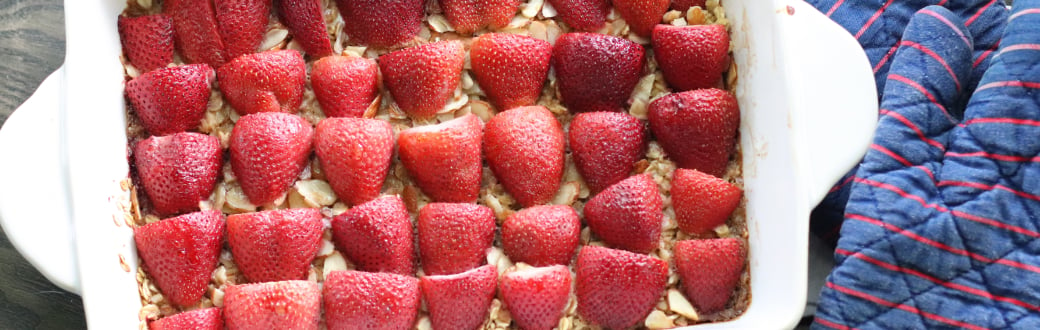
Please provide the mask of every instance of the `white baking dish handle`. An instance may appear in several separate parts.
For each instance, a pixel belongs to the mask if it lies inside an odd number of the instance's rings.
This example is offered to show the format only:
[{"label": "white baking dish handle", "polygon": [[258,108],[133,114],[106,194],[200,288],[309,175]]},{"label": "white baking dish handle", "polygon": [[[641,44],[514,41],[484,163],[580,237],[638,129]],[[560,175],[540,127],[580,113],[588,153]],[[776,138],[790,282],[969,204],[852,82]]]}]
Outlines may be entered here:
[{"label": "white baking dish handle", "polygon": [[9,117],[0,130],[0,153],[6,160],[0,163],[0,222],[8,238],[16,249],[49,280],[64,289],[78,293],[79,289],[74,230],[71,222],[64,156],[61,146],[63,135],[59,122],[59,110],[64,104],[64,67],[61,67],[44,80],[35,93]]}]

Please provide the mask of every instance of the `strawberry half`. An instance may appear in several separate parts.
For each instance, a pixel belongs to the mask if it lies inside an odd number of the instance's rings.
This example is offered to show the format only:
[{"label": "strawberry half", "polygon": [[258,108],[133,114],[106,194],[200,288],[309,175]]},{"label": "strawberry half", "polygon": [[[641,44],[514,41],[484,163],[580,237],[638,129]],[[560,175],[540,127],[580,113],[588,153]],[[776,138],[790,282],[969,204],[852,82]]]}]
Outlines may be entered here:
[{"label": "strawberry half", "polygon": [[242,55],[255,53],[263,41],[267,30],[271,6],[271,0],[214,0],[216,18],[225,49],[225,59],[230,60]]},{"label": "strawberry half", "polygon": [[428,275],[456,274],[480,266],[486,260],[487,250],[491,248],[495,233],[495,218],[491,209],[480,205],[464,203],[429,203],[419,211],[417,219],[419,247],[423,270]]},{"label": "strawberry half", "polygon": [[214,79],[214,71],[207,64],[194,64],[173,67],[147,72],[126,83],[126,94],[134,110],[144,126],[152,135],[164,135],[196,129],[205,114],[210,96],[211,84]]},{"label": "strawberry half", "polygon": [[172,303],[179,306],[191,306],[198,302],[206,290],[212,272],[216,268],[223,241],[225,225],[224,218],[220,211],[212,210],[192,213],[151,223],[134,229],[134,238],[137,250],[145,269],[165,297]]},{"label": "strawberry half", "polygon": [[546,41],[526,36],[504,33],[490,33],[479,36],[473,43],[470,50],[471,63],[474,77],[491,102],[500,112],[522,106],[533,105],[540,95],[547,76],[552,54],[552,45]]},{"label": "strawberry half", "polygon": [[746,254],[739,240],[732,238],[720,238],[722,239],[688,240],[677,242],[674,247],[674,255],[677,271],[680,277],[684,293],[701,314],[708,314],[723,310],[726,306],[739,281],[746,263]]},{"label": "strawberry half", "polygon": [[415,277],[384,273],[371,273],[355,271],[333,271],[325,278],[323,297],[326,326],[330,329],[408,329],[413,327],[420,307],[420,297],[419,280]]},{"label": "strawberry half", "polygon": [[155,14],[137,17],[118,16],[117,25],[124,53],[131,64],[141,72],[146,72],[167,66],[173,59],[174,44],[173,20],[166,14]]},{"label": "strawberry half", "polygon": [[232,169],[245,194],[253,205],[262,205],[272,203],[283,196],[306,165],[312,148],[313,129],[307,121],[295,115],[275,112],[266,112],[247,115],[239,119],[235,125],[230,138],[230,160]]},{"label": "strawberry half", "polygon": [[357,118],[327,118],[318,124],[315,137],[315,150],[327,179],[339,199],[352,206],[366,202],[378,197],[389,170],[394,147],[393,132],[389,123],[381,120]]},{"label": "strawberry half", "polygon": [[306,81],[306,72],[305,63],[301,54],[294,50],[278,50],[246,55],[235,58],[218,70],[219,87],[228,102],[239,115],[244,115],[262,112],[277,112],[296,113],[301,105]]},{"label": "strawberry half", "polygon": [[706,8],[706,0],[672,0],[671,9],[681,11],[686,12],[689,8],[697,6],[702,8]]},{"label": "strawberry half", "polygon": [[401,161],[412,179],[424,193],[436,202],[473,202],[477,199],[480,187],[482,170],[481,147],[483,124],[479,118],[471,114],[435,125],[415,127],[400,132],[398,138],[398,151]]},{"label": "strawberry half", "polygon": [[668,11],[671,0],[612,0],[614,8],[630,27],[631,31],[643,37],[650,37],[655,26],[662,22],[663,15]]},{"label": "strawberry half", "polygon": [[601,238],[607,244],[618,248],[639,253],[648,253],[657,248],[661,238],[662,210],[662,202],[657,185],[649,174],[641,174],[627,178],[597,194],[586,203],[584,210],[586,221],[592,232]]},{"label": "strawberry half", "polygon": [[420,284],[429,312],[432,329],[476,329],[482,325],[487,317],[489,308],[495,293],[498,274],[495,265],[487,265],[458,274],[425,276],[420,279]]},{"label": "strawberry half", "polygon": [[384,55],[379,58],[379,64],[386,86],[400,109],[413,118],[429,118],[436,115],[452,97],[459,83],[465,60],[465,50],[459,40],[437,42],[408,48]]},{"label": "strawberry half", "polygon": [[563,128],[550,111],[542,106],[529,106],[512,109],[495,116],[486,124],[483,147],[489,166],[506,190],[522,205],[526,207],[545,204],[552,200],[559,188],[565,162]]},{"label": "strawberry half", "polygon": [[398,196],[386,196],[359,205],[335,217],[332,222],[333,239],[338,249],[362,271],[377,272],[385,272],[406,275],[414,273],[415,269],[413,231],[412,222],[403,201]]},{"label": "strawberry half", "polygon": [[293,40],[297,41],[306,53],[314,57],[323,57],[334,53],[327,29],[323,11],[322,1],[310,0],[274,0],[278,10],[280,20],[284,23],[292,34]]},{"label": "strawberry half", "polygon": [[224,305],[225,322],[228,329],[318,329],[321,313],[321,290],[316,282],[296,280],[292,281],[271,282],[239,285],[229,285],[225,288]]},{"label": "strawberry half", "polygon": [[680,26],[658,25],[653,28],[652,42],[657,60],[665,79],[672,88],[677,92],[720,86],[724,71],[729,68],[729,56],[730,38],[724,25],[719,24],[706,25]]},{"label": "strawberry half", "polygon": [[227,219],[228,243],[237,266],[249,282],[268,282],[305,279],[320,246],[323,229],[322,216],[317,209],[301,208],[263,211],[251,213],[229,215]]},{"label": "strawberry half", "polygon": [[558,13],[558,17],[569,26],[573,29],[589,32],[593,32],[602,28],[610,11],[610,3],[606,0],[548,0],[549,2]]},{"label": "strawberry half", "polygon": [[520,2],[519,0],[438,0],[441,8],[444,12],[445,16],[457,33],[464,34],[470,34],[485,27],[492,29],[498,29],[508,25],[512,18],[514,17]]},{"label": "strawberry half", "polygon": [[379,68],[375,60],[359,57],[327,56],[312,63],[311,80],[315,96],[319,103],[324,114],[328,117],[370,117],[375,114],[365,115],[379,93]]},{"label": "strawberry half", "polygon": [[673,175],[670,192],[679,228],[684,232],[691,234],[702,234],[710,231],[714,228],[725,223],[739,204],[742,196],[742,189],[726,181],[700,171],[688,169],[677,169]]},{"label": "strawberry half", "polygon": [[154,136],[138,142],[134,148],[135,166],[143,187],[157,213],[164,215],[169,215],[199,210],[199,203],[208,199],[215,186],[217,177],[221,172],[223,153],[218,138],[198,133],[179,133],[166,136]]},{"label": "strawberry half", "polygon": [[224,327],[224,322],[220,308],[214,307],[209,308],[199,309],[190,311],[182,312],[148,323],[148,328],[152,330],[178,330],[185,329],[208,330],[222,330]]},{"label": "strawberry half", "polygon": [[646,146],[646,130],[644,124],[636,118],[626,113],[616,112],[592,112],[577,114],[571,121],[569,131],[569,142],[576,167],[586,183],[594,194],[628,177],[633,169],[633,165],[644,157]]},{"label": "strawberry half", "polygon": [[609,329],[624,329],[640,323],[651,311],[659,299],[667,284],[668,270],[668,262],[646,255],[596,246],[586,246],[579,252],[575,268],[577,285],[578,313],[585,320]]},{"label": "strawberry half", "polygon": [[679,93],[674,93],[657,99],[650,103],[648,117],[651,130],[666,153],[681,168],[695,169],[719,177],[724,174],[731,155],[735,149],[737,133],[740,119],[740,114],[737,102],[728,92],[717,89],[703,89]]},{"label": "strawberry half", "polygon": [[550,330],[556,327],[568,302],[571,288],[571,274],[567,267],[562,265],[556,265],[547,267],[519,270],[507,273],[502,278],[500,284],[501,296],[507,308],[520,329],[543,330]]},{"label": "strawberry half", "polygon": [[642,46],[631,41],[617,37],[593,33],[566,33],[558,39],[553,50],[553,60],[561,102],[572,112],[613,111],[623,111],[643,71],[645,52]]},{"label": "strawberry half", "polygon": [[352,22],[344,25],[344,31],[350,39],[351,43],[383,48],[397,45],[413,39],[420,32],[422,21],[424,17],[424,0],[336,0],[337,7],[345,22]]},{"label": "strawberry half", "polygon": [[167,0],[162,3],[163,12],[171,17],[173,21],[175,47],[187,63],[205,63],[217,69],[228,60],[225,52],[225,47],[219,31],[213,4],[210,0]]},{"label": "strawberry half", "polygon": [[566,205],[554,205],[552,206],[537,206],[525,209],[510,215],[502,225],[502,245],[507,256],[514,262],[523,262],[537,267],[553,265],[569,265],[579,243],[581,225],[579,216],[574,209]]}]

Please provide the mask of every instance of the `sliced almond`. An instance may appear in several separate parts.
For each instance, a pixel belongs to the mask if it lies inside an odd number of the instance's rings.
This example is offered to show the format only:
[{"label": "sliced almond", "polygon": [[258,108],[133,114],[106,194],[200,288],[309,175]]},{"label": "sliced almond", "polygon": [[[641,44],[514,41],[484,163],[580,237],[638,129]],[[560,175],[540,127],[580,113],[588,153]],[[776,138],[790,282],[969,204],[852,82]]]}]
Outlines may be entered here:
[{"label": "sliced almond", "polygon": [[444,16],[439,14],[427,16],[427,21],[432,30],[439,33],[443,33],[451,31],[455,31],[454,29]]},{"label": "sliced almond", "polygon": [[549,2],[545,2],[542,7],[542,11],[541,13],[543,18],[552,18],[556,16],[557,15],[557,11]]},{"label": "sliced almond", "polygon": [[699,316],[692,304],[682,295],[682,293],[675,289],[669,289],[667,293],[667,298],[669,310],[686,318],[694,322],[699,320]]},{"label": "sliced almond", "polygon": [[310,208],[318,208],[332,205],[336,200],[336,196],[331,187],[327,182],[320,180],[305,180],[299,181],[294,185],[295,190],[300,193]]},{"label": "sliced almond", "polygon": [[644,322],[645,326],[650,329],[667,329],[675,327],[675,325],[671,319],[667,317],[665,313],[659,310],[653,310],[647,317]]},{"label": "sliced almond", "polygon": [[327,278],[329,274],[333,271],[342,270],[348,270],[347,263],[343,256],[337,251],[335,251],[324,259],[323,270],[322,272],[323,278]]},{"label": "sliced almond", "polygon": [[531,0],[522,6],[521,14],[525,17],[529,18],[533,18],[537,16],[542,9],[543,5],[545,1],[543,0]]},{"label": "sliced almond", "polygon": [[265,50],[269,50],[277,48],[284,47],[285,43],[285,40],[288,36],[289,32],[287,29],[279,28],[274,28],[266,32],[264,40],[261,44],[260,49]]}]

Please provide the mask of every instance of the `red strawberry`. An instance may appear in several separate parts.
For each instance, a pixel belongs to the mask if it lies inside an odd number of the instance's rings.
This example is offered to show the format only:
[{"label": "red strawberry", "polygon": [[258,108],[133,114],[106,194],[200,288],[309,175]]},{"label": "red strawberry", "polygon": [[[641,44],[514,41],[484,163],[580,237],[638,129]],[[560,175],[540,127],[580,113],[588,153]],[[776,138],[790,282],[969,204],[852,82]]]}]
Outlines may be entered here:
[{"label": "red strawberry", "polygon": [[484,137],[484,154],[492,171],[505,188],[522,206],[529,207],[547,203],[552,200],[559,188],[565,160],[563,131],[562,126],[548,109],[541,106],[528,106],[513,109],[494,116],[487,124]]},{"label": "red strawberry", "polygon": [[316,282],[297,280],[292,281],[270,282],[240,285],[228,285],[225,290],[224,303],[225,322],[228,329],[318,329],[321,313],[321,290]]},{"label": "red strawberry", "polygon": [[337,248],[362,271],[377,272],[385,272],[405,275],[415,273],[413,230],[412,222],[403,201],[398,196],[386,196],[359,205],[335,217],[332,222],[333,238]]},{"label": "red strawberry", "polygon": [[317,209],[301,208],[263,211],[251,213],[229,215],[227,219],[228,244],[238,267],[249,282],[268,282],[305,279],[312,262],[320,246],[323,229],[321,213]]},{"label": "red strawberry", "polygon": [[629,114],[616,112],[580,113],[572,118],[569,131],[569,141],[575,165],[592,192],[596,193],[628,177],[635,163],[644,157],[646,145],[646,131],[642,122]]},{"label": "red strawberry", "polygon": [[711,25],[676,26],[666,25],[659,25],[654,28],[652,40],[656,58],[667,82],[677,92],[720,86],[722,78],[722,73],[728,69],[729,62],[728,58],[730,39],[725,26],[718,24]]},{"label": "red strawberry", "polygon": [[706,8],[706,0],[672,0],[671,9],[680,11],[685,12],[691,7],[698,6],[702,8]]},{"label": "red strawberry", "polygon": [[628,328],[642,321],[651,311],[667,285],[668,263],[647,255],[595,246],[586,246],[579,252],[575,268],[577,285],[578,312],[585,320],[609,329],[619,329]]},{"label": "red strawberry", "polygon": [[651,130],[669,157],[681,168],[695,169],[719,177],[724,174],[731,155],[735,148],[737,133],[740,117],[737,101],[727,92],[719,89],[703,89],[671,94],[657,99],[650,103],[648,117]]},{"label": "red strawberry", "polygon": [[520,2],[519,0],[438,0],[439,4],[445,15],[449,23],[454,27],[455,31],[461,34],[470,34],[485,27],[493,29],[498,29],[508,25],[515,14]]},{"label": "red strawberry", "polygon": [[419,212],[417,219],[419,246],[423,270],[428,275],[456,274],[474,268],[483,264],[495,235],[496,222],[491,208],[479,205],[464,203],[431,203],[422,208]]},{"label": "red strawberry", "polygon": [[701,314],[708,314],[723,310],[726,306],[739,281],[746,263],[746,254],[739,240],[732,238],[720,238],[722,239],[688,240],[677,242],[674,247],[674,254],[677,271],[680,277],[684,293]]},{"label": "red strawberry", "polygon": [[214,0],[215,12],[219,30],[226,50],[225,59],[230,60],[242,55],[255,53],[263,41],[268,28],[268,19],[271,7],[271,0]]},{"label": "red strawberry", "polygon": [[645,254],[650,252],[657,248],[661,238],[662,210],[662,201],[658,191],[658,187],[648,173],[630,177],[613,185],[596,195],[585,204],[584,211],[586,221],[592,232],[598,236],[609,245],[622,249]]},{"label": "red strawberry", "polygon": [[503,111],[522,106],[533,105],[540,95],[547,76],[551,58],[552,45],[545,41],[526,36],[504,33],[489,33],[481,36],[474,41],[471,47],[470,54],[474,77],[490,100],[499,111]]},{"label": "red strawberry", "polygon": [[145,269],[166,298],[173,304],[181,306],[191,306],[198,302],[206,290],[212,271],[216,268],[222,245],[225,222],[220,211],[211,210],[186,214],[152,223],[134,229],[134,238],[138,253],[144,264]]},{"label": "red strawberry", "polygon": [[416,277],[385,273],[371,273],[356,271],[333,271],[325,278],[323,298],[326,323],[329,329],[407,329],[413,327],[420,307],[420,296],[419,281]]},{"label": "red strawberry", "polygon": [[662,18],[669,8],[670,0],[612,0],[615,9],[630,27],[631,31],[643,37],[650,37],[655,26],[662,22]]},{"label": "red strawberry", "polygon": [[481,180],[482,165],[481,156],[481,145],[483,124],[478,117],[470,114],[438,124],[411,128],[400,132],[398,139],[399,156],[409,175],[422,191],[432,199],[439,202],[474,202],[478,196]]},{"label": "red strawberry", "polygon": [[177,330],[186,329],[209,330],[222,330],[224,325],[221,309],[216,307],[200,309],[190,311],[182,312],[148,323],[148,328],[152,330]]},{"label": "red strawberry", "polygon": [[522,210],[509,216],[502,226],[502,245],[506,253],[513,262],[523,262],[537,267],[553,265],[569,265],[579,243],[581,226],[579,215],[570,206],[562,205],[536,206]]},{"label": "red strawberry", "polygon": [[165,135],[194,129],[198,127],[207,109],[214,72],[207,64],[194,64],[160,69],[148,72],[126,83],[126,93],[134,110],[147,130],[153,135]]},{"label": "red strawberry", "polygon": [[230,139],[230,158],[232,170],[246,195],[253,204],[260,205],[271,203],[283,196],[307,163],[312,146],[313,129],[307,121],[300,117],[285,113],[267,112],[247,115],[239,119],[232,131]]},{"label": "red strawberry", "polygon": [[118,31],[126,58],[141,72],[145,72],[164,67],[172,62],[174,46],[173,37],[173,20],[167,15],[161,14],[135,17],[120,16],[117,21]]},{"label": "red strawberry", "polygon": [[489,308],[495,293],[498,274],[495,265],[486,265],[459,274],[426,276],[422,277],[420,282],[424,298],[428,307],[432,329],[475,329],[482,325],[487,317]]},{"label": "red strawberry", "polygon": [[244,55],[230,61],[218,70],[219,87],[225,98],[240,116],[261,112],[277,112],[296,113],[302,102],[306,78],[305,62],[299,52],[292,50],[280,50]]},{"label": "red strawberry", "polygon": [[297,41],[306,53],[314,57],[322,57],[333,54],[332,46],[327,29],[323,12],[322,0],[274,0],[280,19],[287,27],[293,36],[293,40]]},{"label": "red strawberry", "polygon": [[373,46],[382,48],[397,45],[413,39],[420,32],[422,21],[424,17],[424,0],[336,0],[337,6],[345,22],[352,22],[344,26],[344,31],[350,39],[352,43]]},{"label": "red strawberry", "polygon": [[549,3],[556,9],[559,18],[573,29],[590,32],[597,31],[603,27],[607,16],[610,12],[610,3],[606,0],[549,0]]},{"label": "red strawberry", "polygon": [[514,271],[506,274],[502,277],[500,285],[501,296],[506,306],[519,328],[523,329],[540,330],[538,329],[550,330],[556,327],[568,302],[571,288],[571,274],[567,267],[562,265]]},{"label": "red strawberry", "polygon": [[443,108],[452,97],[459,83],[465,59],[465,51],[461,42],[454,40],[430,43],[393,52],[379,57],[379,64],[386,85],[399,108],[413,118],[430,118]]},{"label": "red strawberry", "polygon": [[393,132],[389,123],[381,120],[357,118],[329,118],[320,122],[316,129],[315,149],[326,177],[339,199],[351,206],[360,204],[378,197],[389,170],[394,147]]},{"label": "red strawberry", "polygon": [[622,111],[639,79],[642,73],[645,54],[643,47],[631,41],[617,37],[593,33],[567,33],[558,38],[553,51],[553,59],[561,101],[572,112],[611,111]]},{"label": "red strawberry", "polygon": [[213,3],[209,0],[167,0],[163,2],[163,12],[171,17],[173,22],[175,46],[187,63],[204,63],[216,68],[224,64],[228,59],[225,53],[225,47],[218,29]]},{"label": "red strawberry", "polygon": [[173,135],[163,136],[154,136],[139,142],[135,145],[134,152],[135,165],[142,184],[157,213],[167,215],[198,210],[200,201],[207,200],[215,187],[217,177],[221,170],[223,154],[218,138],[198,133],[178,133]]},{"label": "red strawberry", "polygon": [[672,202],[680,230],[692,234],[700,234],[710,231],[714,228],[725,223],[741,201],[742,189],[726,181],[700,171],[688,169],[677,169],[674,173],[671,185],[671,191]]},{"label": "red strawberry", "polygon": [[325,115],[329,117],[363,117],[379,93],[378,83],[379,79],[379,68],[376,62],[371,59],[357,57],[329,56],[318,60],[312,64],[311,81],[315,95]]}]

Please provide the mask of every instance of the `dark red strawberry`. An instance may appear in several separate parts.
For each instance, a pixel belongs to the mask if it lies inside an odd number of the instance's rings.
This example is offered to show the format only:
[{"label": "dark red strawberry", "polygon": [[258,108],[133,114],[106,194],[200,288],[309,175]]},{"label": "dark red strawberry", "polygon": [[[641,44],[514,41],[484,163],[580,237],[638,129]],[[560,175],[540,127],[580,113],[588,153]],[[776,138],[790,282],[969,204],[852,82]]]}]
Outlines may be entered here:
[{"label": "dark red strawberry", "polygon": [[607,16],[610,12],[610,3],[606,0],[549,0],[549,2],[556,10],[560,19],[573,29],[590,32],[595,32],[603,27]]},{"label": "dark red strawberry", "polygon": [[413,118],[430,118],[443,108],[452,97],[459,83],[465,60],[465,51],[460,41],[452,40],[432,43],[413,47],[393,52],[379,57],[379,64],[386,86],[400,109]]},{"label": "dark red strawberry", "polygon": [[578,313],[585,320],[608,329],[624,329],[641,322],[651,311],[659,299],[667,284],[668,270],[668,262],[646,255],[596,246],[586,246],[579,252],[575,268],[577,285],[576,290],[578,302]]},{"label": "dark red strawberry", "polygon": [[224,324],[221,309],[216,307],[200,309],[190,311],[182,312],[148,323],[148,328],[152,330],[181,330],[186,329],[209,330],[223,330]]},{"label": "dark red strawberry", "polygon": [[225,59],[230,60],[242,55],[255,53],[263,41],[267,30],[271,6],[271,0],[214,0],[215,12],[219,30],[226,50]]},{"label": "dark red strawberry", "polygon": [[126,93],[135,112],[151,135],[165,135],[194,129],[198,127],[206,111],[210,95],[211,85],[214,78],[214,72],[207,64],[194,64],[160,69],[148,72],[126,83]]},{"label": "dark red strawberry", "polygon": [[326,323],[329,329],[413,329],[420,304],[419,281],[416,277],[385,273],[371,273],[356,271],[333,271],[325,278],[323,298]]},{"label": "dark red strawberry", "polygon": [[389,123],[381,120],[357,118],[329,118],[320,122],[316,129],[315,150],[326,177],[339,199],[351,206],[360,204],[378,197],[389,170],[394,147],[393,132]]},{"label": "dark red strawberry", "polygon": [[723,238],[719,239],[693,240],[680,241],[674,245],[674,255],[677,271],[680,276],[683,290],[686,296],[697,309],[699,313],[708,314],[723,310],[726,306],[739,281],[746,263],[746,254],[739,240],[732,238]]},{"label": "dark red strawberry", "polygon": [[477,199],[480,187],[482,170],[481,147],[483,124],[477,116],[468,115],[438,124],[411,128],[400,132],[398,139],[398,151],[401,161],[412,179],[424,193],[436,202],[473,202]]},{"label": "dark red strawberry", "polygon": [[323,229],[321,213],[317,209],[302,208],[294,209],[271,210],[251,213],[229,215],[227,219],[228,243],[237,266],[249,282],[268,282],[305,279],[320,245]]},{"label": "dark red strawberry", "polygon": [[556,264],[563,265],[569,265],[579,243],[581,226],[579,215],[569,206],[561,205],[537,206],[522,210],[509,216],[502,226],[502,245],[506,254],[514,262],[522,262],[538,267]]},{"label": "dark red strawberry", "polygon": [[643,37],[650,37],[655,26],[662,22],[663,16],[669,10],[670,0],[612,0],[615,9],[629,26],[631,31]]},{"label": "dark red strawberry", "polygon": [[526,36],[504,33],[489,33],[481,36],[473,42],[470,52],[471,61],[474,77],[491,102],[500,112],[522,106],[533,105],[537,100],[545,83],[551,59],[552,45],[545,41]]},{"label": "dark red strawberry", "polygon": [[396,196],[386,196],[359,205],[335,217],[332,222],[333,238],[337,248],[362,271],[375,272],[385,272],[405,275],[414,273],[415,269],[413,229],[409,213],[401,199]]},{"label": "dark red strawberry", "polygon": [[350,39],[350,43],[380,47],[388,47],[400,44],[413,39],[420,32],[422,21],[424,17],[424,0],[336,0],[337,7],[345,22],[352,22],[344,26],[344,31]]},{"label": "dark red strawberry", "polygon": [[596,195],[585,204],[584,211],[586,221],[591,230],[605,242],[614,247],[639,253],[648,253],[656,249],[661,239],[662,209],[662,202],[657,185],[648,173],[630,177],[611,186]]},{"label": "dark red strawberry", "polygon": [[321,291],[317,282],[297,280],[291,281],[272,282],[238,285],[228,285],[225,290],[224,303],[225,322],[228,329],[318,329],[321,315]]},{"label": "dark red strawberry", "polygon": [[706,8],[706,0],[672,0],[671,9],[680,11],[685,12],[691,7],[698,6],[702,8]]},{"label": "dark red strawberry", "polygon": [[592,112],[579,114],[573,117],[569,130],[569,141],[575,165],[589,187],[594,194],[628,177],[633,169],[633,165],[644,157],[646,146],[646,131],[643,123],[636,118],[626,113],[614,112]]},{"label": "dark red strawberry", "polygon": [[280,50],[244,55],[232,60],[218,70],[219,87],[226,100],[239,115],[244,115],[262,112],[275,112],[296,113],[302,102],[306,78],[305,62],[299,52],[292,50]]},{"label": "dark red strawberry", "polygon": [[439,4],[445,15],[449,23],[454,27],[455,31],[461,34],[470,34],[485,27],[493,29],[498,29],[508,25],[511,20],[515,15],[520,2],[519,0],[438,0]]},{"label": "dark red strawberry", "polygon": [[157,213],[164,215],[169,215],[199,210],[199,203],[208,199],[215,186],[217,177],[221,171],[223,154],[218,138],[198,133],[179,133],[166,136],[154,136],[138,142],[134,149],[135,166],[143,187]]},{"label": "dark red strawberry", "polygon": [[192,213],[151,223],[134,229],[134,238],[137,250],[145,269],[151,276],[157,286],[170,303],[180,306],[191,306],[198,302],[205,292],[212,273],[218,263],[218,257],[222,247],[225,224],[221,211],[211,210]]},{"label": "dark red strawberry", "polygon": [[563,128],[550,111],[542,106],[529,106],[512,109],[494,116],[486,125],[483,147],[489,166],[506,190],[522,205],[526,207],[545,204],[552,200],[559,188],[565,162]]},{"label": "dark red strawberry", "polygon": [[740,116],[737,101],[728,92],[717,89],[703,89],[671,94],[657,99],[650,103],[648,117],[651,130],[671,160],[675,161],[678,167],[698,170],[719,177],[724,174],[731,155],[735,148]]},{"label": "dark red strawberry", "polygon": [[180,54],[187,63],[205,63],[217,69],[228,60],[224,44],[218,29],[213,3],[209,0],[167,0],[162,3],[163,12],[171,17],[173,22],[175,45]]},{"label": "dark red strawberry", "polygon": [[534,330],[550,330],[557,327],[560,318],[568,302],[571,288],[571,274],[567,267],[562,265],[557,265],[541,268],[533,268],[511,272],[504,275],[501,280],[500,287],[501,295],[506,307],[519,328]]},{"label": "dark red strawberry", "polygon": [[722,73],[728,69],[729,62],[728,58],[730,39],[725,26],[718,24],[684,26],[658,25],[654,27],[652,41],[657,61],[668,84],[677,92],[720,86],[722,78]]},{"label": "dark red strawberry", "polygon": [[333,50],[327,29],[323,12],[322,1],[314,0],[274,0],[281,20],[292,34],[294,40],[299,43],[305,52],[313,57],[321,57],[333,54]]},{"label": "dark red strawberry", "polygon": [[359,57],[329,56],[318,60],[312,64],[311,81],[316,98],[321,106],[323,113],[329,117],[363,117],[378,95],[379,68],[375,60]]},{"label": "dark red strawberry", "polygon": [[645,54],[643,47],[631,41],[617,37],[593,33],[566,33],[558,39],[553,50],[553,60],[561,101],[571,112],[620,111],[624,110],[632,92],[641,77]]},{"label": "dark red strawberry", "polygon": [[671,193],[672,203],[680,230],[692,234],[702,234],[710,231],[714,228],[725,223],[739,204],[742,196],[742,189],[726,181],[700,171],[688,169],[678,169],[674,172],[671,184]]},{"label": "dark red strawberry", "polygon": [[458,274],[425,276],[421,278],[421,287],[429,312],[432,329],[476,329],[485,323],[490,305],[495,294],[498,274],[495,265],[486,265]]},{"label": "dark red strawberry", "polygon": [[422,266],[425,274],[430,275],[456,274],[479,266],[485,262],[488,250],[491,246],[495,235],[495,218],[491,209],[480,205],[465,203],[430,203],[420,210],[417,219],[419,246]]},{"label": "dark red strawberry", "polygon": [[312,147],[313,129],[307,121],[300,117],[290,114],[274,112],[266,112],[243,116],[236,123],[230,138],[230,161],[233,172],[246,195],[253,204],[260,205],[271,203],[283,196],[307,163]]},{"label": "dark red strawberry", "polygon": [[173,20],[166,14],[155,14],[146,16],[134,17],[120,16],[117,21],[118,30],[124,53],[131,64],[141,72],[145,72],[165,67],[172,62],[174,46],[173,35]]}]

